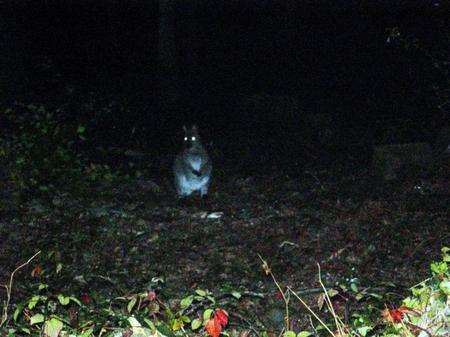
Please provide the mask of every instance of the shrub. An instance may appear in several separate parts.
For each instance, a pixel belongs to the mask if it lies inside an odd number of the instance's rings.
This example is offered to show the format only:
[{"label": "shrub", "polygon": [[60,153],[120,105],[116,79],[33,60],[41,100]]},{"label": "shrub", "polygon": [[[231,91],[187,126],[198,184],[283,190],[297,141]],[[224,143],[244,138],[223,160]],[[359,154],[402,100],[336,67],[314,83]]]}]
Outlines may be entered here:
[{"label": "shrub", "polygon": [[70,179],[79,176],[82,170],[82,159],[77,150],[77,145],[84,140],[84,127],[58,118],[58,111],[53,112],[47,111],[45,107],[41,106],[18,104],[12,108],[3,109],[4,120],[6,132],[0,136],[0,153],[3,165],[3,178],[9,181],[13,188],[21,191],[38,190],[45,192],[52,188],[64,185]]}]

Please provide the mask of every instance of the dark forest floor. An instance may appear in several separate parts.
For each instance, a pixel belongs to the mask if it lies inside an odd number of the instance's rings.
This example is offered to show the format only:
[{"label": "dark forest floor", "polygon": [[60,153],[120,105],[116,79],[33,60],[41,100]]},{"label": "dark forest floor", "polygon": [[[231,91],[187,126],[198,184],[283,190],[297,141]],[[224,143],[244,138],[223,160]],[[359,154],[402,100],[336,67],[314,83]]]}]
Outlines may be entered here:
[{"label": "dark forest floor", "polygon": [[[273,281],[263,272],[258,254],[268,262],[280,283],[295,289],[318,288],[317,263],[321,265],[323,282],[329,287],[354,284],[360,287],[376,287],[388,283],[407,288],[429,276],[429,263],[439,258],[441,248],[450,243],[450,167],[446,164],[431,173],[412,176],[387,183],[373,175],[365,168],[342,171],[338,169],[309,170],[285,175],[281,172],[251,175],[235,173],[228,177],[226,171],[217,172],[208,198],[194,197],[184,201],[176,198],[169,172],[163,179],[98,179],[85,186],[75,186],[67,180],[60,192],[30,198],[19,205],[10,200],[4,200],[0,222],[0,283],[4,284],[14,268],[41,249],[42,254],[26,269],[15,275],[13,302],[31,294],[29,284],[37,281],[50,283],[54,290],[79,296],[86,293],[93,298],[121,296],[152,288],[167,298],[182,296],[197,288],[208,289],[214,293],[233,290],[248,290],[272,295],[257,303],[260,308],[279,299]],[[31,271],[37,264],[42,270],[31,275]]]}]

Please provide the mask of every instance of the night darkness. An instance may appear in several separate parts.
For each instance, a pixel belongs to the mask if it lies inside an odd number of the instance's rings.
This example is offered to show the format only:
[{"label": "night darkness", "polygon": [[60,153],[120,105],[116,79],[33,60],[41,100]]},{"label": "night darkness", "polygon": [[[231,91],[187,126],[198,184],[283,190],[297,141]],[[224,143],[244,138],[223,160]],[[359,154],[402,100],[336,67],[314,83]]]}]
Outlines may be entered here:
[{"label": "night darkness", "polygon": [[[173,63],[163,69],[158,62],[159,22],[157,1],[20,1],[10,5],[4,1],[2,51],[7,73],[3,73],[3,92],[9,100],[22,98],[57,106],[64,105],[66,115],[86,122],[96,142],[116,146],[139,143],[148,148],[173,146],[183,123],[197,122],[207,138],[224,150],[250,141],[248,134],[256,144],[246,144],[256,151],[277,152],[285,142],[291,145],[302,138],[305,116],[329,113],[337,130],[326,146],[332,148],[331,152],[356,151],[369,157],[372,144],[418,141],[432,141],[437,127],[445,121],[445,113],[437,108],[439,103],[436,92],[445,90],[446,82],[445,73],[434,67],[430,54],[442,57],[448,56],[449,36],[448,7],[436,1],[373,1],[211,1],[175,2],[170,16],[173,41],[172,53]],[[168,78],[175,97],[168,108],[160,105],[162,85]],[[93,97],[99,105],[112,105],[107,114],[79,107]],[[403,40],[418,41],[420,48],[404,48],[399,38],[389,37],[396,26]]]}]

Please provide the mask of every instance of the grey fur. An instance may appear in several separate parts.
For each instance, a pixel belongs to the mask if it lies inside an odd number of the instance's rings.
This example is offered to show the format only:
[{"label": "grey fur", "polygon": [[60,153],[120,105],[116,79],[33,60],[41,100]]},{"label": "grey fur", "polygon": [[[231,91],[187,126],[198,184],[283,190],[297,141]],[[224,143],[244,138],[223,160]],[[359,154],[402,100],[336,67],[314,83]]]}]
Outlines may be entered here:
[{"label": "grey fur", "polygon": [[200,140],[197,127],[195,125],[188,129],[184,126],[183,128],[185,133],[184,142],[184,150],[176,156],[173,169],[175,178],[175,185],[179,196],[188,196],[198,190],[203,197],[207,194],[211,179],[212,167],[211,161],[207,153]]}]

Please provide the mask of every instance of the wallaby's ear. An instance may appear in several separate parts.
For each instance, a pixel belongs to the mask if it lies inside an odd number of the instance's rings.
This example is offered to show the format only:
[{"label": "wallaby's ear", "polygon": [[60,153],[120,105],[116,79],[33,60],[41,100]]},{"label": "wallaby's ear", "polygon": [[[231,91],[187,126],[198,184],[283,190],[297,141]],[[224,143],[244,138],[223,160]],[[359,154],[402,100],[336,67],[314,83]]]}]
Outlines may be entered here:
[{"label": "wallaby's ear", "polygon": [[187,129],[185,125],[183,125],[183,130],[186,134],[187,133]]},{"label": "wallaby's ear", "polygon": [[197,134],[198,132],[197,124],[196,126],[195,123],[192,127],[192,132]]}]

